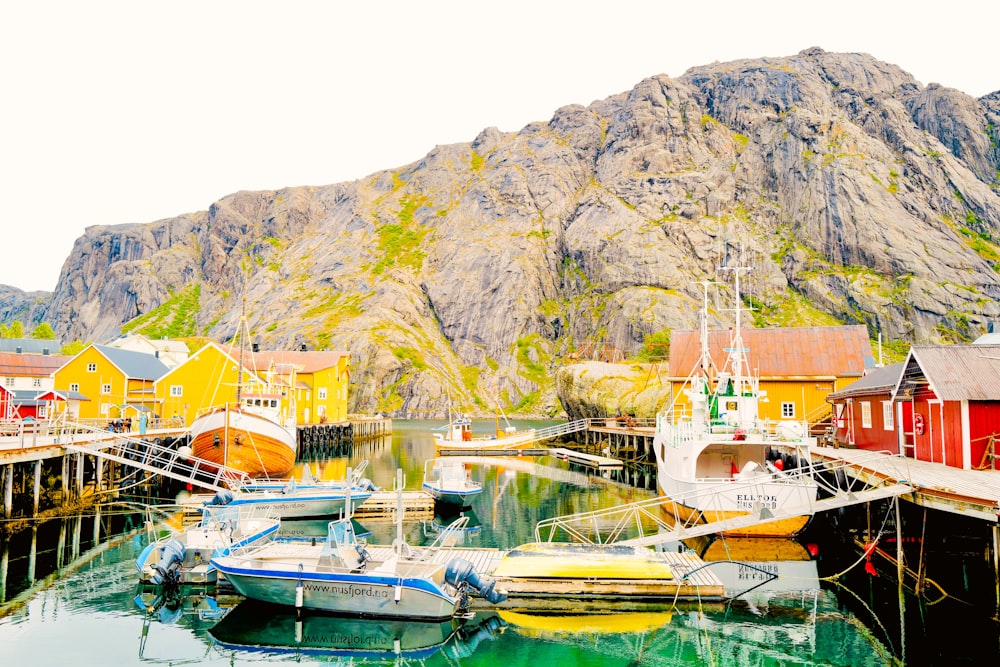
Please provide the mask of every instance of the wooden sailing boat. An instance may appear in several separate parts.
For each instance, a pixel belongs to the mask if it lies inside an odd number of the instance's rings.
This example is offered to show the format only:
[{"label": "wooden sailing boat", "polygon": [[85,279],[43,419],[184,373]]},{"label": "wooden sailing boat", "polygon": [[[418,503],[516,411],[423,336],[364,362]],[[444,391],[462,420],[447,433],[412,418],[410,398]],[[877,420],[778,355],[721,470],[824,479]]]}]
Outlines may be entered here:
[{"label": "wooden sailing boat", "polygon": [[295,420],[294,388],[294,368],[290,372],[288,382],[282,386],[276,380],[276,374],[272,367],[263,380],[254,374],[252,383],[244,387],[244,357],[249,333],[244,312],[240,321],[240,350],[235,404],[227,403],[213,407],[199,414],[191,424],[191,447],[194,456],[222,465],[241,470],[254,477],[284,476],[291,471],[295,463],[297,450],[297,431]]}]

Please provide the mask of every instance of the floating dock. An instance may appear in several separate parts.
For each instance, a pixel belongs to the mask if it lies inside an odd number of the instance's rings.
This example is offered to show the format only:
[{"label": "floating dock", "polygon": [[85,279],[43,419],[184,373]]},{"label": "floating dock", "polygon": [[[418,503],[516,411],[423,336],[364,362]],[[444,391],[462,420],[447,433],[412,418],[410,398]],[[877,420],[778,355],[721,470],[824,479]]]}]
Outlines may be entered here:
[{"label": "floating dock", "polygon": [[[488,548],[445,548],[435,550],[430,559],[434,562],[446,563],[455,557],[470,561],[478,574],[495,579],[497,588],[506,592],[509,598],[496,608],[561,610],[576,609],[587,602],[602,601],[615,602],[618,609],[627,608],[629,603],[644,607],[654,604],[667,605],[679,600],[721,601],[726,597],[724,583],[708,568],[703,560],[692,552],[658,552],[650,550],[650,555],[659,559],[673,572],[671,579],[609,579],[593,577],[575,578],[498,577],[493,575],[508,551]],[[369,546],[368,550],[377,561],[391,556],[392,546]],[[474,605],[487,605],[480,598],[474,598]]]}]

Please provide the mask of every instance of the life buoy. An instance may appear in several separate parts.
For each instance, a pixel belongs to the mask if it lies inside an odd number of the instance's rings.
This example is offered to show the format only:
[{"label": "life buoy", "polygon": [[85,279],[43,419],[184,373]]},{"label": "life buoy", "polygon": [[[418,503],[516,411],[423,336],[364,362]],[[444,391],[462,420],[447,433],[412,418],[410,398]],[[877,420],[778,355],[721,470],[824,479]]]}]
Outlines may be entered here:
[{"label": "life buoy", "polygon": [[924,420],[924,416],[919,413],[915,413],[913,419],[914,433],[917,435],[923,435],[925,429]]}]

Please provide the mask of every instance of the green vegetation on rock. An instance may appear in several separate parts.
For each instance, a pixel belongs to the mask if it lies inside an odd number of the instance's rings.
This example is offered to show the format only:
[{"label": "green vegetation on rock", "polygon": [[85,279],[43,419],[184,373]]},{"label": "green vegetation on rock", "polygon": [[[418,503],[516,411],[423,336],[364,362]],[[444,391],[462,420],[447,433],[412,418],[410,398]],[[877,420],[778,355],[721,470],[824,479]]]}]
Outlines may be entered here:
[{"label": "green vegetation on rock", "polygon": [[195,318],[199,310],[201,287],[200,283],[194,283],[175,293],[166,301],[158,307],[129,321],[122,326],[122,333],[139,333],[151,338],[176,338],[196,335]]}]

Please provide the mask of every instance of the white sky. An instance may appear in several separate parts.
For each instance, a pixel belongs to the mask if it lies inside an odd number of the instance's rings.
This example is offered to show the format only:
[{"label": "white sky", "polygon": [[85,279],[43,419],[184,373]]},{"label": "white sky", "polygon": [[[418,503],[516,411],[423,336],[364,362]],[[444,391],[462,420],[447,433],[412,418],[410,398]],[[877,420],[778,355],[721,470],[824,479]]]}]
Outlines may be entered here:
[{"label": "white sky", "polygon": [[485,126],[513,132],[534,121],[547,121],[560,105],[589,103],[628,90],[645,77],[662,73],[677,77],[691,66],[751,57],[791,55],[814,45],[833,52],[864,52],[901,67],[923,84],[938,82],[978,97],[1000,88],[996,43],[1000,1],[954,0],[943,7],[914,2],[842,0],[838,2],[719,0],[709,2],[552,0],[460,1],[166,0],[25,0],[0,3],[0,201],[3,209],[0,282],[27,290],[53,290],[71,247],[87,226],[153,221],[203,209],[231,192],[343,182],[418,160],[436,145],[472,141]]}]

